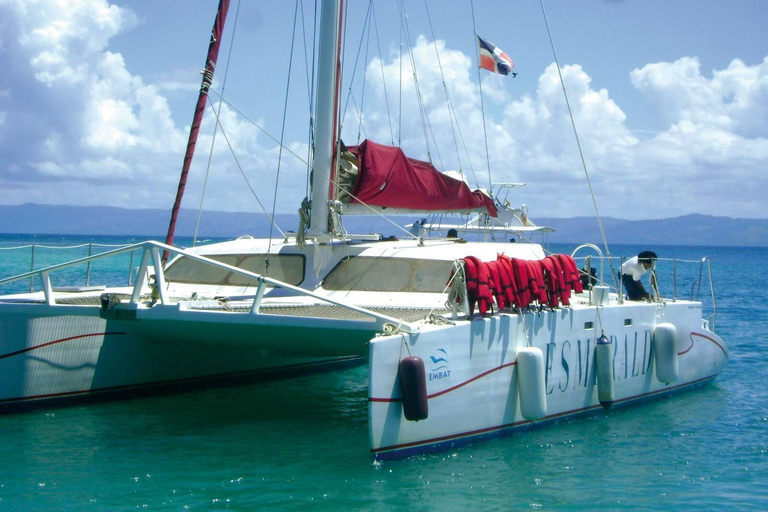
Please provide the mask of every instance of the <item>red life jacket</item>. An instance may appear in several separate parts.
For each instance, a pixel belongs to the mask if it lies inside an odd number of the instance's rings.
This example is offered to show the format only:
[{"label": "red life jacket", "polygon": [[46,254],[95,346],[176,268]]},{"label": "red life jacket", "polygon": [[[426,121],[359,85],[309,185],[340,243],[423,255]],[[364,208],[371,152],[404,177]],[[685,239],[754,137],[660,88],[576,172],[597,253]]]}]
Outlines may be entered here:
[{"label": "red life jacket", "polygon": [[488,268],[488,275],[491,277],[490,282],[491,292],[499,308],[500,309],[504,309],[504,292],[502,292],[501,281],[501,275],[495,261],[491,261],[484,263]]},{"label": "red life jacket", "polygon": [[558,298],[562,305],[570,305],[570,301],[571,287],[565,279],[564,269],[557,255],[550,255],[545,259],[552,263],[557,281],[556,286],[557,287],[556,291]]},{"label": "red life jacket", "polygon": [[526,263],[528,267],[528,274],[529,288],[531,293],[532,299],[537,300],[540,305],[543,305],[547,303],[547,296],[546,287],[541,266],[537,260],[528,260]]},{"label": "red life jacket", "polygon": [[516,285],[511,261],[509,257],[503,254],[497,254],[497,264],[502,282],[502,287],[505,299],[505,303],[509,306],[513,305],[517,306],[515,298],[517,294],[517,289]]},{"label": "red life jacket", "polygon": [[557,271],[552,260],[548,258],[538,261],[543,272],[547,296],[546,304],[553,308],[557,308],[559,304],[559,295]]},{"label": "red life jacket", "polygon": [[527,307],[530,303],[532,299],[528,278],[528,267],[525,260],[513,258],[511,260],[516,286],[515,305],[519,308]]},{"label": "red life jacket", "polygon": [[488,266],[477,258],[472,256],[468,256],[464,258],[467,277],[467,286],[470,314],[474,313],[474,303],[477,302],[479,313],[485,315],[490,308],[493,300],[491,289],[491,278],[489,272]]},{"label": "red life jacket", "polygon": [[583,293],[583,286],[580,279],[579,269],[575,261],[570,255],[562,254],[556,255],[560,262],[563,269],[564,277],[567,285],[568,285],[577,293]]}]

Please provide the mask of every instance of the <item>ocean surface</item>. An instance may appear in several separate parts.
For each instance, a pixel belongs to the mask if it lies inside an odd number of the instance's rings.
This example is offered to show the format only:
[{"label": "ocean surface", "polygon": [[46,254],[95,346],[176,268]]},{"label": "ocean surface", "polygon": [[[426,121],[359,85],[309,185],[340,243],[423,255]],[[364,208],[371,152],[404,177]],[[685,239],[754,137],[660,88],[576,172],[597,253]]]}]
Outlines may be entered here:
[{"label": "ocean surface", "polygon": [[[716,330],[730,346],[731,358],[724,372],[712,383],[697,390],[512,435],[450,451],[393,462],[374,463],[369,454],[367,430],[367,369],[363,366],[276,381],[145,398],[0,415],[0,510],[335,510],[627,510],[768,510],[768,372],[759,365],[768,362],[768,287],[763,284],[768,248],[652,246],[660,257],[694,262],[708,255],[712,263],[717,310]],[[0,278],[30,270],[31,244],[35,244],[35,268],[87,255],[89,248],[94,254],[137,240],[128,238],[0,235]],[[118,264],[93,264],[89,284],[126,283],[133,262],[127,257]],[[660,288],[664,296],[688,297],[691,291],[681,278],[673,283],[671,259],[659,262]],[[647,247],[611,246],[612,256],[630,256]],[[0,293],[29,290],[29,280],[0,287]],[[706,313],[712,313],[712,296],[706,282],[701,291]],[[78,268],[66,277],[84,283],[88,270]],[[551,245],[551,251],[571,253],[572,245]],[[49,246],[80,246],[62,251],[48,250]],[[698,264],[679,274],[698,275]]]}]

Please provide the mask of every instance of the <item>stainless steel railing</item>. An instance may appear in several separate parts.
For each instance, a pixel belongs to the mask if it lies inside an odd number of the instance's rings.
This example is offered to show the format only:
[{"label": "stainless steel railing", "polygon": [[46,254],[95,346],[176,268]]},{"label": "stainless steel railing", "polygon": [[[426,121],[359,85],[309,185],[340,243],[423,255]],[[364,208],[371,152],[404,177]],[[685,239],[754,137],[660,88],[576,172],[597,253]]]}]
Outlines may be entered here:
[{"label": "stainless steel railing", "polygon": [[[706,317],[713,331],[716,323],[717,306],[711,261],[707,256],[699,260],[690,260],[678,258],[658,258],[654,273],[655,281],[653,288],[656,301],[670,300],[674,301],[678,300],[678,288],[681,283],[685,283],[687,289],[690,282],[690,292],[686,299],[693,301],[701,301],[701,294],[704,283],[709,286],[712,313]],[[609,258],[604,256],[598,247],[591,244],[583,244],[575,249],[571,254],[591,279],[590,268],[593,260],[598,260],[600,267],[598,283],[611,288],[622,296],[624,291],[616,289],[616,284],[604,279],[603,267]],[[671,297],[664,297],[659,291],[659,283],[672,282],[672,292]],[[577,256],[577,253],[584,249],[592,249],[598,255]],[[613,259],[618,262],[617,269],[627,259],[623,257]]]},{"label": "stainless steel railing", "polygon": [[149,283],[150,271],[154,271],[154,283],[165,283],[161,251],[167,251],[171,254],[179,254],[194,260],[257,280],[258,284],[256,292],[252,298],[250,314],[258,315],[267,285],[289,290],[298,295],[307,296],[319,301],[351,310],[374,318],[380,329],[394,329],[406,332],[415,332],[417,327],[407,322],[361,307],[345,303],[281,281],[236,267],[175,247],[153,241],[146,242],[125,246],[98,254],[28,272],[0,280],[0,285],[32,278],[39,278],[42,283],[42,289],[46,304],[56,306],[51,278],[51,274],[65,269],[116,256],[138,250],[142,252],[141,260],[131,292],[130,303],[138,306],[143,295],[152,290],[161,306],[171,304],[165,286],[153,286]]}]

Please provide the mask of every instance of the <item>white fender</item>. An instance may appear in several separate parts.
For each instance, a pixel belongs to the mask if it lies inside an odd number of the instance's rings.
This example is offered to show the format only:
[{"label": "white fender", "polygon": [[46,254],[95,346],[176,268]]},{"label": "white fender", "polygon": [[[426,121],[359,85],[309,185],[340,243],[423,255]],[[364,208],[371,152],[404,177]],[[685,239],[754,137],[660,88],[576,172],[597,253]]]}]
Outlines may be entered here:
[{"label": "white fender", "polygon": [[598,393],[598,399],[601,405],[606,409],[610,408],[615,399],[614,386],[613,359],[613,347],[608,337],[603,335],[596,341],[595,351]]},{"label": "white fender", "polygon": [[677,346],[676,345],[676,326],[670,323],[661,323],[654,328],[653,335],[653,339],[654,359],[657,379],[663,383],[669,384],[677,381],[679,374]]},{"label": "white fender", "polygon": [[527,419],[533,421],[546,417],[547,411],[545,381],[545,366],[543,353],[539,348],[527,347],[518,350],[516,361],[517,369],[517,382],[521,415]]}]

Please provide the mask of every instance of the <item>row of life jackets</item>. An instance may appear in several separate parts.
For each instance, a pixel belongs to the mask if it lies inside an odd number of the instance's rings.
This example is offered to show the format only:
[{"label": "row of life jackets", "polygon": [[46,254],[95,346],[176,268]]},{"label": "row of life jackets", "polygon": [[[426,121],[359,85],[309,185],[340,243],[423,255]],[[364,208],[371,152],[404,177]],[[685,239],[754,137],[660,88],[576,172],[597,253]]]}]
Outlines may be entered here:
[{"label": "row of life jackets", "polygon": [[509,257],[504,254],[498,254],[496,261],[484,262],[473,256],[466,256],[463,261],[466,276],[467,296],[470,314],[474,313],[475,305],[482,316],[491,311],[495,301],[498,310],[510,307],[521,308],[536,304],[553,308],[570,305],[571,292],[581,293],[583,289],[577,265],[571,256],[563,254],[550,255],[542,260],[527,260]]}]

